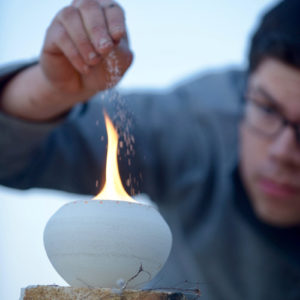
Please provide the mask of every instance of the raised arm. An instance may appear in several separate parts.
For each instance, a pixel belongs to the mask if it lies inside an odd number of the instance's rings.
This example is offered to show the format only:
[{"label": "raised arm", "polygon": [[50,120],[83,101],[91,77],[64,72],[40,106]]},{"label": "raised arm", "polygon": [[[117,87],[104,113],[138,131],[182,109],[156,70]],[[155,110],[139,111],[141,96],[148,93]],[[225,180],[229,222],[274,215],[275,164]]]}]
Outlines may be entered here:
[{"label": "raised arm", "polygon": [[129,48],[123,9],[116,3],[110,0],[74,0],[72,4],[60,10],[51,23],[47,31],[39,62],[21,72],[10,81],[2,91],[0,95],[0,109],[5,113],[22,119],[41,122],[55,119],[69,110],[77,103],[86,101],[98,92],[112,87],[118,82],[131,64],[133,55]]}]

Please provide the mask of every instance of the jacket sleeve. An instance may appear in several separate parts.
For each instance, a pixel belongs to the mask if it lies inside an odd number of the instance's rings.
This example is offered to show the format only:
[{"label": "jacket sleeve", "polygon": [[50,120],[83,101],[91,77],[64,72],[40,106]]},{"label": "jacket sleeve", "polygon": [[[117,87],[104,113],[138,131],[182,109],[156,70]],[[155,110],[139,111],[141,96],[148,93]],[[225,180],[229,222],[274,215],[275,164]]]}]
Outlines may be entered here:
[{"label": "jacket sleeve", "polygon": [[[104,169],[102,164],[105,147],[102,142],[100,146],[100,137],[103,133],[103,129],[95,130],[97,118],[101,115],[101,110],[100,105],[94,105],[92,100],[89,105],[79,104],[63,118],[54,122],[36,123],[15,118],[0,111],[0,184],[11,187],[21,189],[25,189],[33,187],[39,187],[57,189],[87,194],[94,193],[96,189],[96,180],[101,174],[97,171]],[[10,65],[0,69],[0,91],[10,79],[19,72],[35,63],[27,62],[26,63]],[[93,136],[92,132],[97,134]]]}]

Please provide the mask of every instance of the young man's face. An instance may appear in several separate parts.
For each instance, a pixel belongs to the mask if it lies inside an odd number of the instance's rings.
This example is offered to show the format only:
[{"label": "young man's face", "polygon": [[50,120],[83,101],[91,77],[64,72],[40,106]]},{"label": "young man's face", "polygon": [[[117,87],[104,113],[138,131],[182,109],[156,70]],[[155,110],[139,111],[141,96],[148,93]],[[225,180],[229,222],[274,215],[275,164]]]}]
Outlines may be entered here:
[{"label": "young man's face", "polygon": [[255,211],[258,217],[267,223],[280,226],[300,225],[300,145],[297,141],[294,129],[290,126],[282,126],[284,122],[282,117],[297,124],[300,129],[300,71],[273,59],[265,59],[249,78],[247,94],[246,116],[240,128],[240,169],[243,180]]}]

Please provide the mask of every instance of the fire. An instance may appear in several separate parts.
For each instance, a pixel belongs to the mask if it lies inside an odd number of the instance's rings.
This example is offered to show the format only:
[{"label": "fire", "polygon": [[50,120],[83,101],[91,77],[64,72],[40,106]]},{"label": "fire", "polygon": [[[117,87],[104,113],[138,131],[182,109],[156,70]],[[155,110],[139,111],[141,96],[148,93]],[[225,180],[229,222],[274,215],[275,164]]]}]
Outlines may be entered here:
[{"label": "fire", "polygon": [[137,202],[129,196],[125,190],[122,184],[119,173],[117,157],[118,143],[118,134],[106,112],[104,112],[104,115],[108,140],[107,150],[106,165],[106,173],[105,182],[104,186],[97,196],[92,199],[99,200],[119,200],[124,201]]}]

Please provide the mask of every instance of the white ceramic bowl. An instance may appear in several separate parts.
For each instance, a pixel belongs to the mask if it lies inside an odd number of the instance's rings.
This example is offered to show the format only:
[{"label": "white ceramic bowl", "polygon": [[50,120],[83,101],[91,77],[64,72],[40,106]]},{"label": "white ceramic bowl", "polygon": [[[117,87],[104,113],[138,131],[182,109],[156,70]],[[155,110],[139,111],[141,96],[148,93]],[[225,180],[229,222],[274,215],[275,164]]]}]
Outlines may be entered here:
[{"label": "white ceramic bowl", "polygon": [[121,201],[99,200],[89,200],[87,201],[77,201],[69,203],[60,208],[49,220],[44,231],[44,243],[47,254],[56,271],[72,286],[79,287],[89,286],[94,287],[104,287],[108,288],[117,286],[116,282],[120,279],[127,281],[137,273],[141,265],[144,271],[128,283],[128,288],[137,288],[153,278],[163,266],[167,259],[170,252],[172,241],[171,232],[167,224],[156,209],[150,205],[138,203]]}]

